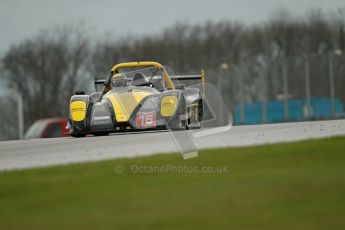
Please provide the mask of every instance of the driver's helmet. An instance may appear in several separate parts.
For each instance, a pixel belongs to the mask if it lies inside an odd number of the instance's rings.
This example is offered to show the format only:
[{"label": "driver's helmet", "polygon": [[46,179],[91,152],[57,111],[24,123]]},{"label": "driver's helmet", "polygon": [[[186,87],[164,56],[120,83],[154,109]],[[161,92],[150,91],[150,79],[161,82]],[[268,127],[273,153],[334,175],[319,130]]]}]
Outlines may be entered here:
[{"label": "driver's helmet", "polygon": [[113,75],[112,79],[111,80],[112,86],[115,87],[123,87],[128,86],[128,81],[125,75],[120,73]]}]

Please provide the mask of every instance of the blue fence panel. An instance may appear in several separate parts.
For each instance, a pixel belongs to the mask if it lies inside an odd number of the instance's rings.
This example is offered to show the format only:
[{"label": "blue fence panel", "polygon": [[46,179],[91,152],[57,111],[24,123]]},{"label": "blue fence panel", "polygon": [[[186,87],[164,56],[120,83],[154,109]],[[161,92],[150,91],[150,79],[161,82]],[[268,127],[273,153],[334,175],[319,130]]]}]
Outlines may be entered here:
[{"label": "blue fence panel", "polygon": [[[324,119],[332,116],[331,105],[331,100],[326,97],[314,97],[311,99],[311,103],[313,110],[312,119]],[[269,101],[266,106],[267,112],[267,122],[270,123],[282,122],[286,121],[284,115],[284,101]],[[302,98],[300,99],[292,99],[288,100],[288,121],[304,121],[304,108],[306,104],[306,98]],[[262,102],[257,102],[255,103],[247,104],[244,106],[245,112],[244,110],[245,119],[244,124],[258,124],[262,123]],[[340,99],[335,99],[336,111],[337,114],[344,114],[344,105]],[[234,124],[240,124],[240,106],[236,104],[235,109]]]}]

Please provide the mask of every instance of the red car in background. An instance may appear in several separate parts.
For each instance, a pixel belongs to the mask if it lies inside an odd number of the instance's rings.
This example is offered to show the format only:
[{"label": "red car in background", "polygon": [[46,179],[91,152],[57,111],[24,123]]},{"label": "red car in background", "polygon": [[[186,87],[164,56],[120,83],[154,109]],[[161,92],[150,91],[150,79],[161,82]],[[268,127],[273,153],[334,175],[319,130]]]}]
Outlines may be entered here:
[{"label": "red car in background", "polygon": [[34,123],[32,125],[26,133],[25,135],[25,139],[38,138],[49,138],[64,137],[69,131],[66,126],[67,126],[67,119],[65,118],[48,118],[50,119],[46,119],[38,120]]}]

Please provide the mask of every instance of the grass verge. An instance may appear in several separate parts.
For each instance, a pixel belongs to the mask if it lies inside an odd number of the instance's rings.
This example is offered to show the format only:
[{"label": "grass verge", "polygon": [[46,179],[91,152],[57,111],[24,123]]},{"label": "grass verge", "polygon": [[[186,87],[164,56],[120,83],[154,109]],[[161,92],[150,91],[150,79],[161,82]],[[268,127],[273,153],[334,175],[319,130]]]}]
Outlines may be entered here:
[{"label": "grass verge", "polygon": [[100,162],[0,173],[0,229],[150,229],[295,229],[345,229],[345,199],[345,136],[325,139],[249,147],[204,150],[199,152],[199,158],[183,161],[179,154],[161,155],[131,159],[123,159]]}]

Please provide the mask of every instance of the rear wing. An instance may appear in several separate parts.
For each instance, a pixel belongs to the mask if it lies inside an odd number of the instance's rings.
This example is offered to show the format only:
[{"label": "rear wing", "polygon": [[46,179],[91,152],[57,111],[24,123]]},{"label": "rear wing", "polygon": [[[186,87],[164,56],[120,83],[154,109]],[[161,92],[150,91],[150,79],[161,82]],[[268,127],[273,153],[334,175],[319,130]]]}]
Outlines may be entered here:
[{"label": "rear wing", "polygon": [[104,78],[95,78],[94,81],[94,85],[96,92],[98,92],[102,91],[102,89],[106,81],[106,79]]},{"label": "rear wing", "polygon": [[200,75],[178,75],[170,76],[171,80],[176,81],[177,81],[188,86],[189,85],[193,85],[189,82],[196,80],[200,80],[202,87],[203,96],[205,96],[205,73],[203,69],[202,68]]}]

